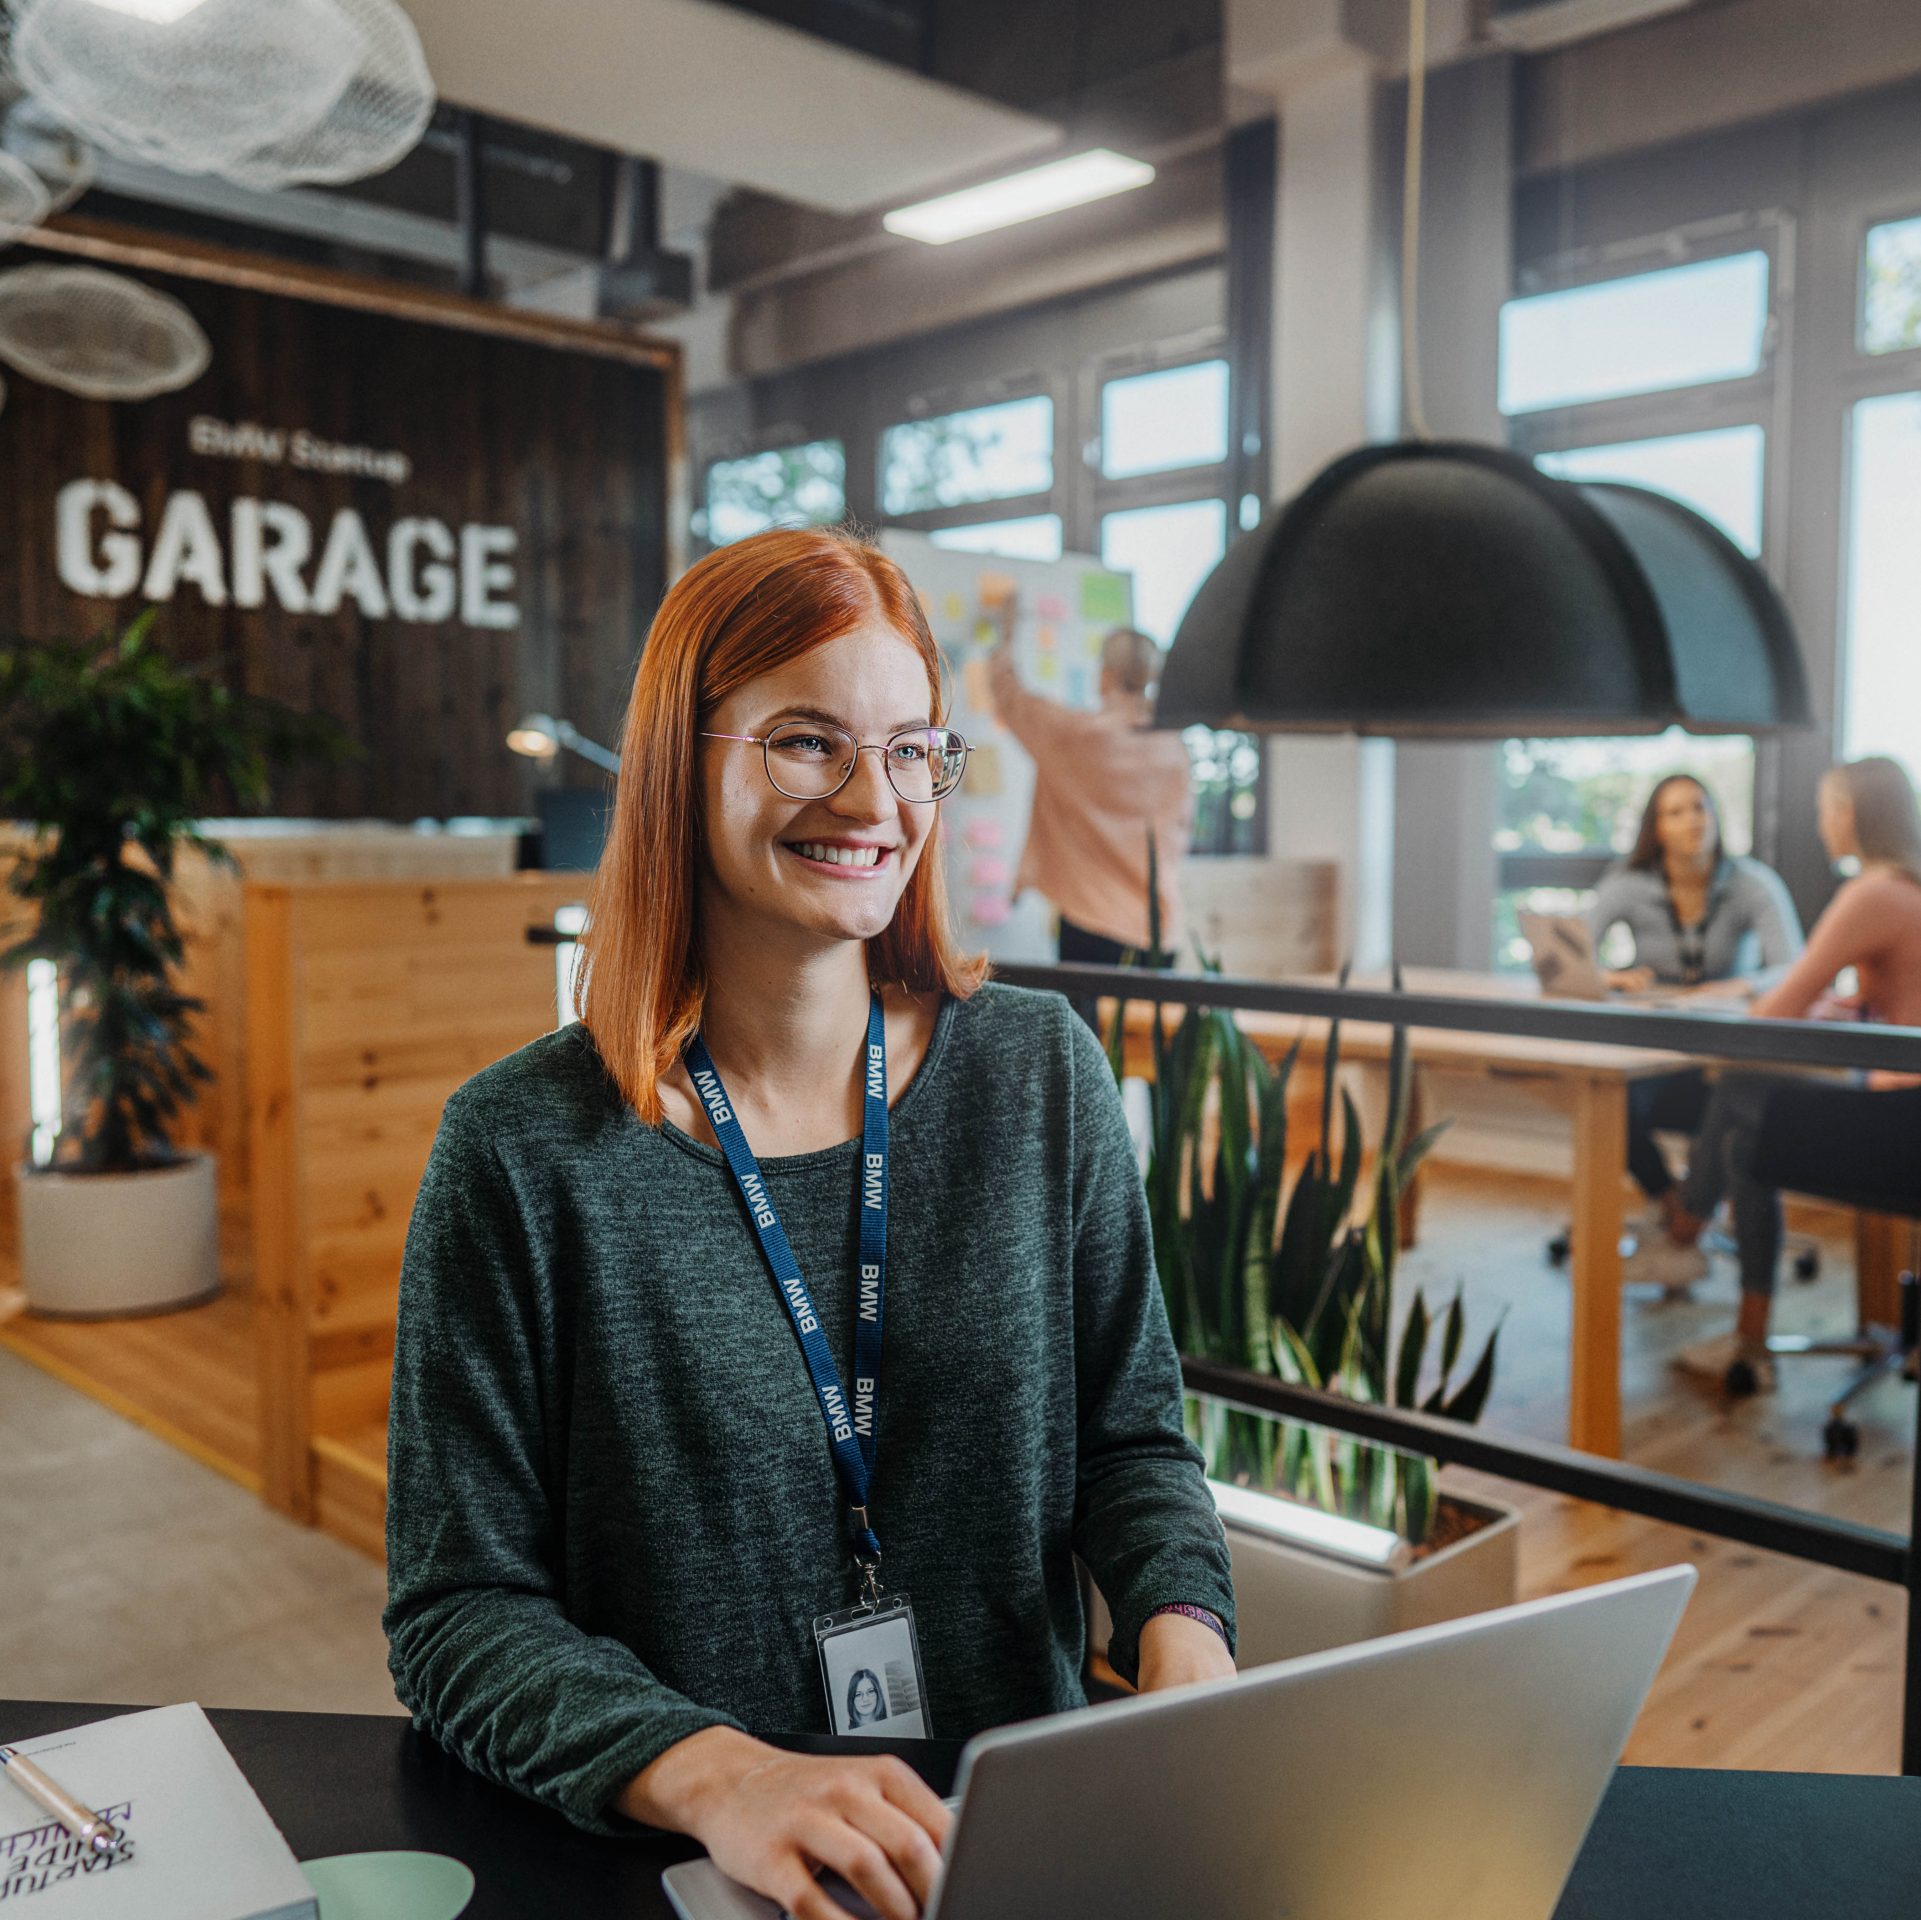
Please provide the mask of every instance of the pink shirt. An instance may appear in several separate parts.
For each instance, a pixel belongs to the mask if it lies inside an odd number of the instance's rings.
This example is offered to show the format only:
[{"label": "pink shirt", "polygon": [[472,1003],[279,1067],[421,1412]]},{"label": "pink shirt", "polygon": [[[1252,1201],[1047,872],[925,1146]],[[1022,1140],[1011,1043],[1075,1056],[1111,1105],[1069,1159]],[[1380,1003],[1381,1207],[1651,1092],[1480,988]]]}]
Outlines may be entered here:
[{"label": "pink shirt", "polygon": [[[1865,1018],[1896,1025],[1921,1026],[1921,881],[1886,868],[1864,873],[1841,886],[1813,928],[1804,951],[1779,982],[1752,1003],[1751,1012],[1766,1017],[1806,1017],[1844,969],[1853,967],[1858,979],[1860,1011]],[[1874,1084],[1907,1084],[1908,1076],[1871,1075]]]},{"label": "pink shirt", "polygon": [[1026,689],[1003,645],[990,658],[991,685],[998,715],[1036,762],[1037,780],[1027,841],[1019,865],[1015,890],[1036,887],[1075,925],[1144,952],[1148,944],[1147,843],[1151,831],[1156,849],[1164,946],[1177,949],[1182,931],[1178,868],[1188,849],[1192,817],[1190,761],[1179,733],[1152,729],[1150,707],[1143,696],[1116,695],[1095,712],[1069,708]]}]

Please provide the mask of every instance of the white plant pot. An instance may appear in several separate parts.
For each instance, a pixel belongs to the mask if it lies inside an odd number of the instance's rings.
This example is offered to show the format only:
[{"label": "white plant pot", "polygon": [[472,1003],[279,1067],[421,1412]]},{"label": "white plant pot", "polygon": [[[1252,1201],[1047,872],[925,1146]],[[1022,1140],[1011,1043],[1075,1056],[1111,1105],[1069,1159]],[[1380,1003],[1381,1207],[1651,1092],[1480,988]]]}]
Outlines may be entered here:
[{"label": "white plant pot", "polygon": [[[1237,1623],[1237,1664],[1244,1669],[1508,1605],[1518,1598],[1518,1511],[1502,1505],[1469,1500],[1443,1492],[1443,1499],[1485,1519],[1476,1530],[1439,1551],[1392,1567],[1368,1564],[1223,1519],[1233,1568]],[[1108,1609],[1096,1590],[1090,1618],[1090,1639],[1096,1650],[1104,1649],[1112,1626]]]},{"label": "white plant pot", "polygon": [[29,1310],[54,1318],[104,1318],[160,1312],[199,1303],[219,1292],[217,1198],[214,1156],[200,1153],[172,1167],[132,1173],[81,1174],[15,1167],[22,1286]]}]

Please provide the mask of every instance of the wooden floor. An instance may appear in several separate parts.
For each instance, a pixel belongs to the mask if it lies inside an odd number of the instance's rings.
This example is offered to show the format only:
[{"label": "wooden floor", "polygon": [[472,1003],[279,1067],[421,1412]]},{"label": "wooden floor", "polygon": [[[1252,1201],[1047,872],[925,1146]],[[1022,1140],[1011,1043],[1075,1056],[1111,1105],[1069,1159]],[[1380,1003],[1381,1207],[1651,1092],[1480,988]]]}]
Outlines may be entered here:
[{"label": "wooden floor", "polygon": [[[1454,1483],[1520,1506],[1523,1594],[1550,1593],[1685,1559],[1701,1567],[1702,1582],[1627,1752],[1634,1762],[1889,1773],[1897,1766],[1904,1599],[1899,1590],[1511,1485],[1458,1474]],[[1649,1467],[1905,1534],[1915,1413],[1912,1391],[1886,1382],[1860,1403],[1861,1458],[1845,1467],[1823,1461],[1819,1429],[1843,1361],[1788,1362],[1777,1394],[1731,1407],[1672,1367],[1680,1347],[1730,1326],[1736,1292],[1731,1263],[1720,1261],[1691,1302],[1629,1297],[1624,1316],[1623,1387],[1627,1457]],[[1497,1387],[1485,1419],[1493,1430],[1559,1440],[1565,1416],[1568,1284],[1542,1253],[1565,1208],[1551,1186],[1437,1171],[1424,1214],[1422,1244],[1406,1256],[1401,1284],[1424,1286],[1431,1301],[1464,1289],[1472,1330],[1503,1316]],[[257,1484],[252,1357],[244,1296],[146,1321],[87,1326],[15,1317],[0,1324],[1,1343],[245,1484]],[[385,1432],[378,1424],[315,1444],[320,1507],[329,1530],[376,1557],[381,1549]],[[1852,1322],[1851,1246],[1839,1230],[1821,1239],[1822,1275],[1813,1286],[1786,1285],[1776,1315],[1781,1331],[1844,1331]]]},{"label": "wooden floor", "polygon": [[21,1312],[18,1294],[0,1289],[0,1344],[253,1491],[259,1491],[259,1422],[251,1296],[233,1290],[202,1306],[150,1317],[94,1322],[41,1319]]}]

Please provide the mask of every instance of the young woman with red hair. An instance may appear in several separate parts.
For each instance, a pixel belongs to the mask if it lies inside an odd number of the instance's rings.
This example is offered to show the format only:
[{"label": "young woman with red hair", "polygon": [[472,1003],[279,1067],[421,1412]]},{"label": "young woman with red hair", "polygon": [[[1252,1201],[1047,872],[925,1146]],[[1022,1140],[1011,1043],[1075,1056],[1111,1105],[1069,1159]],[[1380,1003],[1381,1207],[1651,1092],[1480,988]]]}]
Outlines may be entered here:
[{"label": "young woman with red hair", "polygon": [[387,1627],[398,1694],[420,1724],[470,1765],[603,1832],[645,1825],[692,1833],[732,1875],[808,1920],[842,1915],[814,1874],[832,1867],[889,1920],[910,1920],[928,1901],[947,1817],[918,1776],[893,1759],[789,1753],[779,1737],[839,1731],[854,1672],[884,1673],[888,1713],[870,1731],[950,1736],[1079,1704],[1085,1633],[1073,1557],[1087,1561],[1113,1609],[1112,1662],[1147,1689],[1231,1673],[1232,1597],[1224,1539],[1182,1422],[1179,1370],[1160,1299],[1142,1190],[1113,1080],[1095,1040],[1062,999],[988,984],[952,943],[939,864],[938,803],[965,768],[966,744],[943,727],[939,658],[915,594],[891,560],[845,533],[782,530],[723,548],[688,571],[659,609],[636,675],[610,836],[591,894],[582,1019],[482,1072],[450,1100],[416,1204],[403,1270],[391,1420]]}]

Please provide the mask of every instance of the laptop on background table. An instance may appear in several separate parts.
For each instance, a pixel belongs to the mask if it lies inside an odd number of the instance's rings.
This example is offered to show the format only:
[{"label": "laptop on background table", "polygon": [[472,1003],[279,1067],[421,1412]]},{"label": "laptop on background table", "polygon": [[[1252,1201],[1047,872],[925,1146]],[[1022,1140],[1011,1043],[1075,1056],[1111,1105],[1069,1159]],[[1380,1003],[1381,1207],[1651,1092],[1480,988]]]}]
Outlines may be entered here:
[{"label": "laptop on background table", "polygon": [[[1549,1920],[1696,1579],[1692,1567],[1676,1567],[1252,1670],[1231,1680],[1080,1710],[980,1735],[965,1748],[957,1787],[958,1807],[929,1920],[1517,1920]],[[668,1869],[663,1883],[681,1920],[778,1920],[779,1907],[740,1888],[705,1859]],[[848,1890],[833,1889],[856,1915],[867,1910]]]}]

